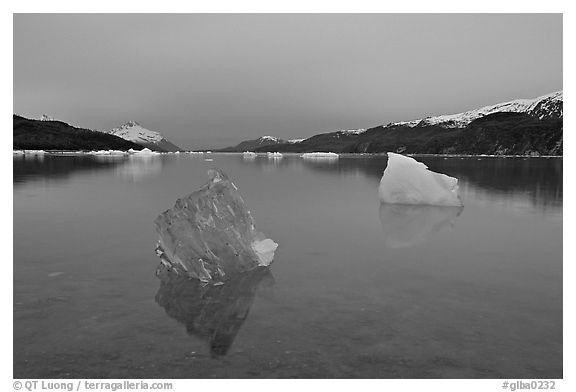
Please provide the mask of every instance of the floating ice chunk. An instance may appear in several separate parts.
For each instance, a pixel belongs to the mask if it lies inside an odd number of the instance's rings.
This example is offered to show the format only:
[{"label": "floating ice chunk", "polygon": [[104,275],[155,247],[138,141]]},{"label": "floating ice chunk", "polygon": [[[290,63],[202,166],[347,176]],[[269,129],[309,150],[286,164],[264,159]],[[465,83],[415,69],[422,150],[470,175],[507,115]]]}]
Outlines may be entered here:
[{"label": "floating ice chunk", "polygon": [[155,221],[155,228],[159,236],[157,252],[163,263],[178,272],[205,282],[217,283],[228,279],[241,272],[248,271],[260,266],[269,265],[272,261],[277,244],[256,230],[253,219],[236,187],[220,169],[210,169],[210,181],[197,191],[177,201],[174,207],[158,216]]},{"label": "floating ice chunk", "polygon": [[91,151],[90,154],[95,155],[126,155],[127,153],[127,152],[119,150],[100,150],[96,151]]},{"label": "floating ice chunk", "polygon": [[282,158],[283,156],[283,154],[279,152],[268,152],[267,154],[268,158]]},{"label": "floating ice chunk", "polygon": [[301,158],[308,159],[338,159],[339,155],[335,153],[329,152],[314,152],[310,153],[304,153]]},{"label": "floating ice chunk", "polygon": [[262,240],[256,240],[252,243],[251,247],[255,252],[259,259],[259,265],[266,266],[270,265],[274,257],[274,253],[279,244],[270,239],[264,239]]},{"label": "floating ice chunk", "polygon": [[393,153],[388,153],[388,162],[380,182],[379,191],[379,197],[381,202],[385,203],[400,204],[423,205],[458,206],[463,206],[458,194],[458,179],[428,170],[426,165],[412,158]]},{"label": "floating ice chunk", "polygon": [[147,148],[145,148],[139,151],[134,152],[134,155],[142,156],[147,155],[161,154],[159,152],[153,151]]},{"label": "floating ice chunk", "polygon": [[42,150],[24,150],[24,154],[33,155],[42,155],[46,154],[46,151]]},{"label": "floating ice chunk", "polygon": [[256,159],[257,155],[257,154],[253,152],[250,152],[246,151],[248,152],[243,152],[243,159],[247,161],[252,161]]},{"label": "floating ice chunk", "polygon": [[415,205],[389,204],[383,203],[380,205],[379,214],[381,223],[384,234],[384,245],[390,248],[402,248],[416,245],[425,241],[434,234],[442,231],[453,226],[456,219],[462,212],[463,207],[445,206]]}]

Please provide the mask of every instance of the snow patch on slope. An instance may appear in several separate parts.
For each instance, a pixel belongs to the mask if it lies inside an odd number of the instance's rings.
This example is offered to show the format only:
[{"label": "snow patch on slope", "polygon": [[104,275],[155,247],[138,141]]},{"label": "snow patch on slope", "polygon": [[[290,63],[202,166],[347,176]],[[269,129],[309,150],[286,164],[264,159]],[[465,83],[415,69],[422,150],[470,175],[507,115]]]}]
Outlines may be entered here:
[{"label": "snow patch on slope", "polygon": [[280,139],[272,136],[263,136],[258,139],[260,141],[266,141],[279,142]]},{"label": "snow patch on slope", "polygon": [[360,134],[365,132],[367,130],[364,128],[360,128],[362,129],[343,130],[337,131],[337,133],[346,134]]},{"label": "snow patch on slope", "polygon": [[106,132],[108,133],[136,143],[160,143],[163,139],[162,135],[158,132],[147,129],[143,127],[135,121],[130,121],[125,124],[117,128],[112,129]]},{"label": "snow patch on slope", "polygon": [[[447,128],[459,128],[467,126],[468,124],[477,119],[496,112],[506,112],[525,113],[530,114],[534,112],[540,119],[546,116],[546,113],[552,111],[556,104],[563,101],[563,90],[545,95],[532,99],[520,99],[488,106],[468,111],[462,113],[443,115],[416,120],[396,122],[388,124],[388,126],[397,126],[401,125],[413,127],[419,125],[438,125]],[[558,115],[563,116],[562,111]]]}]

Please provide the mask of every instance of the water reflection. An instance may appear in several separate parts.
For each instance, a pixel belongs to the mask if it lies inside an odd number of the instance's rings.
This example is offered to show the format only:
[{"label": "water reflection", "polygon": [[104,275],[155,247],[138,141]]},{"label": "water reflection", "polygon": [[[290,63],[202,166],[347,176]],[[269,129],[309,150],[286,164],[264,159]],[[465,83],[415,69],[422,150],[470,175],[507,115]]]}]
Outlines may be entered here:
[{"label": "water reflection", "polygon": [[66,156],[34,155],[27,155],[15,155],[13,161],[13,179],[14,185],[22,184],[26,182],[39,179],[56,180],[63,180],[68,178],[74,173],[78,172],[89,173],[104,170],[109,170],[121,164],[124,160],[110,159],[104,160],[98,159],[94,156],[74,156],[70,155]]},{"label": "water reflection", "polygon": [[116,173],[124,178],[133,182],[137,182],[147,177],[155,175],[162,171],[162,158],[156,155],[136,155],[128,157],[124,164],[116,168]]},{"label": "water reflection", "polygon": [[390,248],[403,248],[413,246],[425,242],[428,238],[434,234],[454,226],[457,217],[462,213],[463,207],[432,206],[422,205],[405,205],[381,203],[379,210],[379,215],[384,235],[384,245]]},{"label": "water reflection", "polygon": [[173,272],[163,265],[159,265],[156,273],[161,283],[155,299],[158,304],[163,307],[168,315],[184,325],[188,334],[196,336],[208,342],[211,355],[215,357],[226,355],[233,343],[236,336],[247,317],[259,287],[271,287],[275,281],[268,267],[262,267],[238,275],[218,286],[206,285],[199,281]]},{"label": "water reflection", "polygon": [[[503,195],[525,200],[531,205],[540,209],[561,208],[563,195],[563,160],[559,158],[531,158],[459,157],[418,156],[414,158],[426,164],[433,171],[445,174],[459,179],[462,196],[466,198],[466,192],[483,192],[488,196],[492,195],[491,199],[499,198]],[[371,156],[357,155],[340,155],[339,159],[330,162],[305,160],[297,156],[290,156],[282,162],[282,165],[299,165],[309,170],[322,172],[339,176],[361,174],[374,181],[379,181],[387,164],[387,156],[384,154]],[[256,160],[244,164],[263,164]],[[475,194],[469,196],[474,199]]]},{"label": "water reflection", "polygon": [[13,161],[13,184],[17,185],[36,180],[47,180],[52,181],[65,180],[74,174],[81,173],[94,173],[102,171],[113,170],[120,176],[134,182],[139,181],[146,177],[160,173],[167,157],[156,156],[94,155],[60,154],[56,155],[44,154],[15,154]]}]

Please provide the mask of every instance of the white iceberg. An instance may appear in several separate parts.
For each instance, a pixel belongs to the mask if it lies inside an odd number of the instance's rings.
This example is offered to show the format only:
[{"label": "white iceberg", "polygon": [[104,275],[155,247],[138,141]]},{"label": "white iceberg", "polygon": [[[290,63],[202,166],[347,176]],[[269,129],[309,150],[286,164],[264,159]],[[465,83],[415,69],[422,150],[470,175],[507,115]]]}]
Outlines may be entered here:
[{"label": "white iceberg", "polygon": [[283,154],[279,152],[268,152],[267,154],[268,158],[282,158],[283,156]]},{"label": "white iceberg", "polygon": [[42,155],[46,154],[46,151],[44,150],[23,150],[24,154],[33,155]]},{"label": "white iceberg", "polygon": [[417,205],[462,206],[462,202],[458,194],[458,179],[439,173],[428,170],[426,165],[412,158],[393,153],[388,153],[388,162],[379,185],[379,198],[382,203]]},{"label": "white iceberg", "polygon": [[252,152],[244,152],[243,155],[243,160],[248,161],[253,161],[256,159],[257,155],[256,153]]},{"label": "white iceberg", "polygon": [[302,158],[307,159],[338,159],[339,155],[335,153],[331,152],[313,152],[311,153],[306,153],[302,154]]},{"label": "white iceberg", "polygon": [[99,150],[95,151],[91,151],[90,154],[95,155],[124,155],[128,154],[124,151],[118,150]]},{"label": "white iceberg", "polygon": [[133,154],[133,155],[138,156],[142,156],[157,155],[161,154],[160,152],[149,150],[151,149],[145,148],[137,152],[136,150]]},{"label": "white iceberg", "polygon": [[262,240],[257,239],[251,244],[251,248],[253,249],[259,260],[259,266],[269,266],[273,260],[275,251],[279,245],[273,241],[273,240],[266,238]]}]

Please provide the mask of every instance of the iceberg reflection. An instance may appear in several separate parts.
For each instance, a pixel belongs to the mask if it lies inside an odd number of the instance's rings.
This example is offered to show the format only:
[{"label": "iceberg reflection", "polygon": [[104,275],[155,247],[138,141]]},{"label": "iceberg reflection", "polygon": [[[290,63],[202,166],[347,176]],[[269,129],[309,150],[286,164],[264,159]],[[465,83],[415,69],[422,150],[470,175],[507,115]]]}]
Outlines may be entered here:
[{"label": "iceberg reflection", "polygon": [[160,287],[155,298],[156,302],[163,307],[168,315],[184,325],[188,334],[199,337],[209,343],[211,356],[216,357],[226,355],[233,343],[236,336],[247,317],[257,291],[260,286],[272,286],[274,282],[272,275],[268,267],[261,267],[235,276],[224,284],[220,285],[205,284],[196,279],[190,279],[161,264],[157,269],[156,274],[160,280]]},{"label": "iceberg reflection", "polygon": [[461,214],[463,207],[445,206],[411,205],[394,204],[382,203],[379,210],[379,214],[384,234],[384,242],[387,247],[392,248],[401,248],[413,246],[426,241],[428,237],[447,228],[452,227],[457,217]]},{"label": "iceberg reflection", "polygon": [[162,171],[163,163],[161,157],[154,155],[133,155],[128,157],[124,164],[116,168],[116,173],[122,177],[133,182],[137,182],[149,176],[152,176],[158,174]]}]

